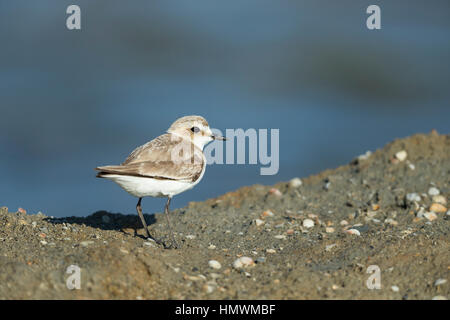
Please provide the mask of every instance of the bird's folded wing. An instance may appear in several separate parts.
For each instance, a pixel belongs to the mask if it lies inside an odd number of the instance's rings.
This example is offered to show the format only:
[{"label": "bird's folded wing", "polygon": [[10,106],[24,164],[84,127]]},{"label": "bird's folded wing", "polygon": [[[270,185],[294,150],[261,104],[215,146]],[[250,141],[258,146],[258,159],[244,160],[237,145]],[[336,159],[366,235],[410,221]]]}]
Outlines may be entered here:
[{"label": "bird's folded wing", "polygon": [[151,141],[135,149],[121,165],[107,166],[99,167],[95,169],[100,171],[97,176],[101,177],[107,174],[115,174],[146,177],[161,179],[188,181],[196,181],[201,174],[204,164],[204,157],[202,151],[191,142],[171,134],[164,134]]},{"label": "bird's folded wing", "polygon": [[96,167],[98,168],[95,169],[100,171],[97,176],[101,177],[108,174],[114,174],[152,178],[182,181],[187,181],[191,182],[196,181],[201,174],[203,167],[203,163],[188,163],[184,162],[180,163],[175,163],[171,161],[160,161],[156,162],[150,161],[145,162],[133,163],[125,165],[117,165]]}]

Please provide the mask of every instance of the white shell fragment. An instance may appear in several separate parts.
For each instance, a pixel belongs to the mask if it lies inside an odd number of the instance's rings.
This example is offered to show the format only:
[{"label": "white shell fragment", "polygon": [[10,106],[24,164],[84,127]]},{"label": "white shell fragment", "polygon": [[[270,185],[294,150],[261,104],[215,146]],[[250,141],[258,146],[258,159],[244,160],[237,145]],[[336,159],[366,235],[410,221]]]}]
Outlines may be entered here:
[{"label": "white shell fragment", "polygon": [[221,264],[216,260],[210,260],[208,263],[209,266],[214,269],[219,269],[221,268]]},{"label": "white shell fragment", "polygon": [[343,231],[348,234],[360,236],[360,231],[356,229],[350,229]]},{"label": "white shell fragment", "polygon": [[239,269],[247,267],[254,266],[255,263],[253,259],[249,257],[240,257],[234,261],[233,266],[235,269]]},{"label": "white shell fragment", "polygon": [[296,178],[291,179],[289,183],[289,186],[293,188],[297,188],[301,186],[302,185],[302,181],[301,179],[296,177]]},{"label": "white shell fragment", "polygon": [[439,188],[438,190],[436,187],[430,187],[428,191],[428,194],[431,196],[435,196],[440,194]]},{"label": "white shell fragment", "polygon": [[303,227],[307,228],[311,228],[314,227],[314,221],[310,219],[307,219],[303,220]]},{"label": "white shell fragment", "polygon": [[395,155],[395,156],[398,160],[402,162],[402,161],[406,160],[407,156],[407,152],[404,150],[402,150],[398,152]]}]

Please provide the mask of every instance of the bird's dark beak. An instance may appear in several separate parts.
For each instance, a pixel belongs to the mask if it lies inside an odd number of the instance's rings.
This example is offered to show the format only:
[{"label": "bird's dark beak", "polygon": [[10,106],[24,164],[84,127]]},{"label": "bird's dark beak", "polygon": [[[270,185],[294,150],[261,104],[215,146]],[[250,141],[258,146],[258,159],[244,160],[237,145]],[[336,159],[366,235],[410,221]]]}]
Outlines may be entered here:
[{"label": "bird's dark beak", "polygon": [[216,136],[212,135],[211,138],[214,140],[218,140],[225,141],[228,140],[224,137],[220,136]]}]

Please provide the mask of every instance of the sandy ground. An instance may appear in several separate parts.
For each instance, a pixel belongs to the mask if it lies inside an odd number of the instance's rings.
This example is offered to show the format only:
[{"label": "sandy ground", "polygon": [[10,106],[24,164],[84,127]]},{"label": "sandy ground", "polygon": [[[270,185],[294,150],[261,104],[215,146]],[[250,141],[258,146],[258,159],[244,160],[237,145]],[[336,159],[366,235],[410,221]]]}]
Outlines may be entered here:
[{"label": "sandy ground", "polygon": [[[16,213],[0,208],[0,299],[314,299],[441,299],[450,297],[450,228],[448,208],[450,167],[450,137],[432,132],[394,141],[381,150],[355,159],[350,164],[306,178],[280,183],[274,186],[252,185],[204,202],[191,203],[186,207],[172,212],[172,225],[181,248],[169,249],[145,238],[137,215],[127,215],[105,212],[97,212],[85,218],[72,217],[53,219],[42,214],[27,214],[23,209]],[[151,236],[168,243],[169,237],[165,217],[160,213],[146,216]],[[80,267],[80,289],[69,290],[66,283],[74,277],[66,270],[71,264]],[[379,270],[381,289],[368,289],[367,279],[377,275],[366,272],[370,265]],[[235,261],[241,257],[247,257],[240,266]],[[371,285],[379,283],[372,279]]]}]

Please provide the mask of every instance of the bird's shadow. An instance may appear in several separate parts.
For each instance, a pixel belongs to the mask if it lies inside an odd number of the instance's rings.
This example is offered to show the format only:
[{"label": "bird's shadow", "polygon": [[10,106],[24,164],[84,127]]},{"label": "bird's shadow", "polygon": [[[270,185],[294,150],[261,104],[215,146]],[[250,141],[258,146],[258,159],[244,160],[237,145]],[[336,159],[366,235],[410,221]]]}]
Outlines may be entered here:
[{"label": "bird's shadow", "polygon": [[[73,216],[61,218],[51,218],[49,217],[45,219],[47,222],[55,224],[67,224],[83,226],[89,226],[93,228],[97,228],[103,230],[112,230],[124,233],[129,233],[127,229],[134,229],[134,235],[146,239],[144,236],[137,233],[137,229],[143,229],[142,224],[137,214],[131,214],[127,215],[118,213],[112,213],[105,211],[98,211],[86,217],[77,217]],[[148,227],[156,222],[155,214],[144,214],[145,219]]]}]

